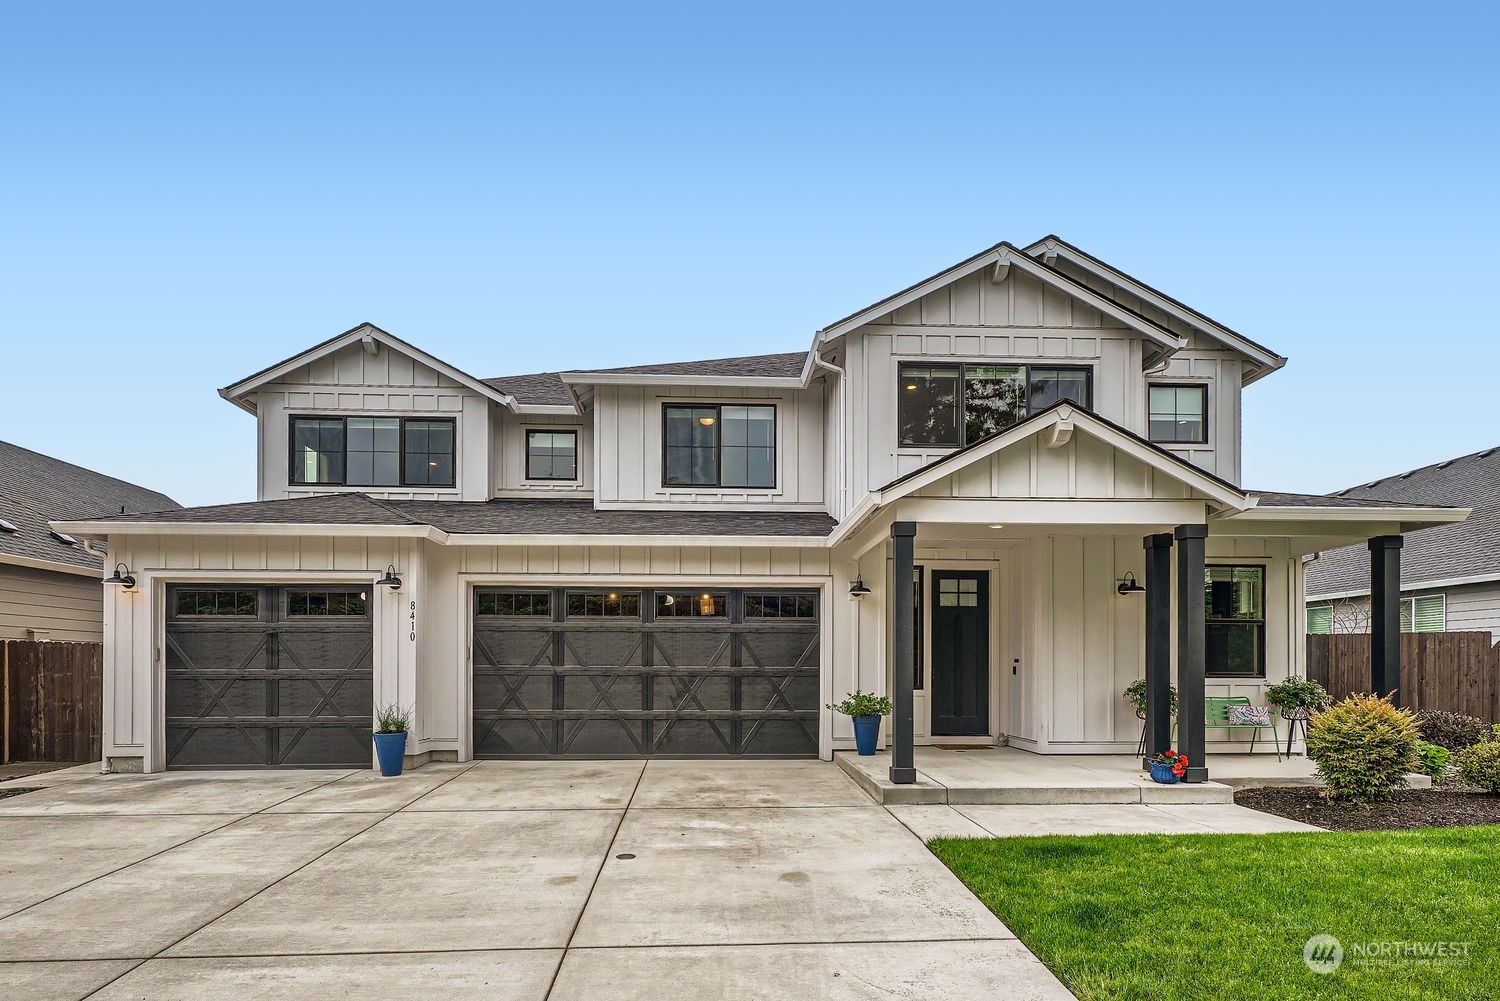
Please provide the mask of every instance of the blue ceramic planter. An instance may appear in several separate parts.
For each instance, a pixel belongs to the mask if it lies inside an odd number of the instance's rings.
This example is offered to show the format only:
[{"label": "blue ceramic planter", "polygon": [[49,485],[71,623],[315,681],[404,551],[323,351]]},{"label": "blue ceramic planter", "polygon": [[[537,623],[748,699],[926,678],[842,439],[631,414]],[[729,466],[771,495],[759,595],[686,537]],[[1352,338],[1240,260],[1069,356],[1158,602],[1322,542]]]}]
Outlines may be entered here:
[{"label": "blue ceramic planter", "polygon": [[372,734],[381,776],[398,776],[402,774],[407,733],[376,733]]},{"label": "blue ceramic planter", "polygon": [[1153,781],[1164,784],[1174,784],[1180,782],[1180,777],[1174,773],[1170,764],[1150,762],[1150,774]]},{"label": "blue ceramic planter", "polygon": [[879,735],[881,720],[881,716],[862,716],[852,718],[855,734],[857,749],[857,753],[862,756],[872,756],[876,754],[879,742]]}]

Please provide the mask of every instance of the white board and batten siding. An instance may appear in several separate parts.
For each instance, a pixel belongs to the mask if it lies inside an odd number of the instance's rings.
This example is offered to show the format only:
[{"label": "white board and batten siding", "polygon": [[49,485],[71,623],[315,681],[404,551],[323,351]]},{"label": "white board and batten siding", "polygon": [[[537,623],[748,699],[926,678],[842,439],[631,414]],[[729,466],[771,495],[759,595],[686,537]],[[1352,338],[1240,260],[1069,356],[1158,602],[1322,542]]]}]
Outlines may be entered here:
[{"label": "white board and batten siding", "polygon": [[329,493],[330,486],[302,486],[290,484],[290,417],[294,415],[447,417],[456,419],[455,487],[451,488],[349,487],[385,499],[437,499],[486,500],[490,497],[491,401],[405,354],[382,345],[378,353],[370,355],[357,343],[304,365],[257,391],[259,437],[259,493],[261,500]]},{"label": "white board and batten siding", "polygon": [[0,564],[0,639],[39,639],[74,642],[101,642],[103,632],[103,590],[98,572],[88,575],[50,571],[38,568]]},{"label": "white board and batten siding", "polygon": [[[566,499],[586,499],[592,497],[595,469],[593,452],[594,427],[590,416],[514,414],[497,407],[493,409],[492,469],[494,474],[493,496],[510,498],[551,497]],[[527,431],[574,431],[576,435],[576,479],[570,480],[527,480]]]},{"label": "white board and batten siding", "polygon": [[[706,388],[686,387],[667,390],[658,387],[598,386],[594,400],[596,437],[596,506],[601,508],[676,509],[711,506],[726,510],[755,510],[771,506],[784,511],[827,511],[824,447],[824,393],[820,383],[807,390]],[[770,404],[776,406],[776,486],[770,490],[663,486],[663,406],[674,403]]]}]

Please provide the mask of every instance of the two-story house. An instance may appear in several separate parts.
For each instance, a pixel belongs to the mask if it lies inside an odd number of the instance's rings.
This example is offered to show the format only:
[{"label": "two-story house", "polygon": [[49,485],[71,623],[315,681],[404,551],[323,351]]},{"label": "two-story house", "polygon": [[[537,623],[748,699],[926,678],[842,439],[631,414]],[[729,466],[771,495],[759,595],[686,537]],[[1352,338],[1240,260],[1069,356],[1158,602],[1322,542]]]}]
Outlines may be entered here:
[{"label": "two-story house", "polygon": [[850,723],[825,707],[852,689],[894,693],[910,707],[908,743],[1010,744],[1040,752],[1133,752],[1142,726],[1120,693],[1152,665],[1178,660],[1185,691],[1252,696],[1304,664],[1302,555],[1464,517],[1453,509],[1246,490],[1240,486],[1241,391],[1284,365],[1283,357],[1052,236],[1023,249],[1004,242],[817,331],[806,351],[692,362],[479,379],[368,323],[222,389],[220,394],[258,420],[259,501],[57,525],[102,540],[134,582],[107,588],[106,758],[117,770],[229,765],[368,765],[372,708],[393,702],[414,710],[410,763],[482,757],[823,756],[853,745]]}]

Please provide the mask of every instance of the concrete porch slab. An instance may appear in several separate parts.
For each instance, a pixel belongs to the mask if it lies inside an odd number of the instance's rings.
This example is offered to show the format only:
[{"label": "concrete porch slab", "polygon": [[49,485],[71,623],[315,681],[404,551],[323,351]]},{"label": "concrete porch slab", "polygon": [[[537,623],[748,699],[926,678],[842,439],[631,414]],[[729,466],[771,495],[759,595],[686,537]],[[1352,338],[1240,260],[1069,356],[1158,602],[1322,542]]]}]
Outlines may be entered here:
[{"label": "concrete porch slab", "polygon": [[103,961],[0,962],[0,998],[34,1001],[81,1001],[134,967],[139,960]]},{"label": "concrete porch slab", "polygon": [[761,1001],[816,998],[825,1001],[868,1001],[891,998],[928,998],[949,1001],[1070,1001],[1073,997],[1041,962],[1014,940],[993,941],[909,942],[896,947],[884,944],[834,944],[644,948],[636,950],[572,948],[563,963],[549,1001],[657,1001],[667,995],[686,998],[728,998]]}]

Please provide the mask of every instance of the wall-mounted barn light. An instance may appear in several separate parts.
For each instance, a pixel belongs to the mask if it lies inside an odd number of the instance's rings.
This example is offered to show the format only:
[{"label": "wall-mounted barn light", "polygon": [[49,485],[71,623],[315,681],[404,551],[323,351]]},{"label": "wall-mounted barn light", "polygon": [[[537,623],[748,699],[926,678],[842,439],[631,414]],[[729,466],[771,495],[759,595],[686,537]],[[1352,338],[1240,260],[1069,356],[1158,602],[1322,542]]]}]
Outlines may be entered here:
[{"label": "wall-mounted barn light", "polygon": [[1116,590],[1118,595],[1123,596],[1136,593],[1144,593],[1147,589],[1137,581],[1133,572],[1127,572],[1123,577],[1118,580]]},{"label": "wall-mounted barn light", "polygon": [[849,594],[851,598],[858,599],[872,593],[870,588],[863,584],[861,575],[850,587]]},{"label": "wall-mounted barn light", "polygon": [[103,580],[104,584],[120,585],[127,590],[134,588],[137,580],[130,573],[126,563],[117,563],[113,574]]},{"label": "wall-mounted barn light", "polygon": [[379,585],[387,586],[395,590],[399,590],[402,585],[402,580],[397,574],[393,564],[388,567],[384,576],[376,582]]}]

